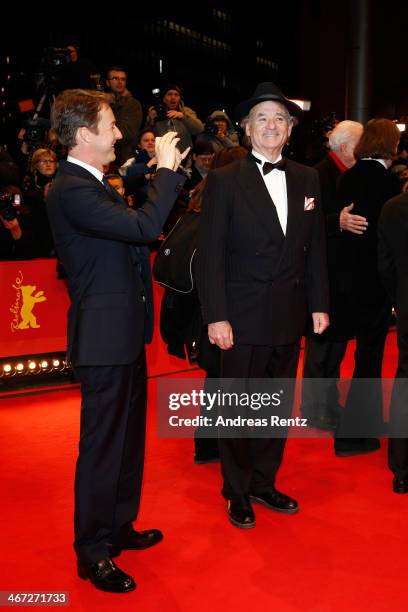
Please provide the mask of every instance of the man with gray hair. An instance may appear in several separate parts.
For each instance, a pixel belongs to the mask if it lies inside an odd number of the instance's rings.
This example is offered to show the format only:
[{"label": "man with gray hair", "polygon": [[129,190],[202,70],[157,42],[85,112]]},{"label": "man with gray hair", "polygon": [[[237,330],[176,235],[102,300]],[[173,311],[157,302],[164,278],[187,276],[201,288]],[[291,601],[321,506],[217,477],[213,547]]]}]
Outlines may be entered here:
[{"label": "man with gray hair", "polygon": [[303,373],[304,380],[302,394],[302,415],[307,418],[309,424],[320,429],[329,430],[335,429],[338,417],[338,391],[336,382],[340,375],[340,368],[347,346],[348,338],[343,314],[345,297],[342,279],[344,273],[342,251],[345,247],[341,232],[346,231],[362,235],[368,224],[364,217],[352,213],[353,203],[345,207],[339,214],[337,206],[337,186],[340,175],[355,164],[354,149],[362,134],[363,126],[358,122],[346,120],[337,124],[329,136],[329,150],[327,156],[315,166],[319,174],[323,209],[326,219],[328,268],[330,292],[330,326],[326,332],[319,336],[309,330],[306,340]]},{"label": "man with gray hair", "polygon": [[[253,150],[244,158],[208,173],[203,197],[198,246],[197,283],[204,321],[208,326],[209,341],[221,348],[221,378],[226,379],[296,379],[300,341],[308,316],[312,318],[315,334],[322,334],[329,323],[324,221],[321,209],[318,176],[315,170],[283,158],[282,152],[290,136],[293,126],[302,115],[300,108],[285,96],[274,83],[266,82],[258,85],[252,97],[240,103],[235,111],[237,120],[248,117],[245,128]],[[219,439],[219,445],[223,482],[222,494],[227,501],[228,518],[234,526],[241,528],[255,527],[255,516],[250,502],[259,503],[276,512],[292,514],[298,511],[298,502],[275,488],[275,479],[284,454],[285,436],[273,437],[272,432],[263,437],[240,437],[231,430]],[[293,385],[289,385],[279,409],[288,417],[291,411]]]}]

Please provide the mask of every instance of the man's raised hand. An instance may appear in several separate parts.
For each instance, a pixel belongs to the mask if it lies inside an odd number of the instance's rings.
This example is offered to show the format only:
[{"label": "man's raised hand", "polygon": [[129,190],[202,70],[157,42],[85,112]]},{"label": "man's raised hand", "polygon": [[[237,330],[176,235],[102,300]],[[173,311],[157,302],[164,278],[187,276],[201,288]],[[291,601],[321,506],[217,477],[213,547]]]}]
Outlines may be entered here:
[{"label": "man's raised hand", "polygon": [[180,139],[177,134],[177,132],[169,132],[161,137],[156,137],[155,145],[155,149],[157,161],[157,169],[162,168],[167,168],[175,171],[188,154],[190,150],[190,147],[181,153],[177,148],[177,145]]}]

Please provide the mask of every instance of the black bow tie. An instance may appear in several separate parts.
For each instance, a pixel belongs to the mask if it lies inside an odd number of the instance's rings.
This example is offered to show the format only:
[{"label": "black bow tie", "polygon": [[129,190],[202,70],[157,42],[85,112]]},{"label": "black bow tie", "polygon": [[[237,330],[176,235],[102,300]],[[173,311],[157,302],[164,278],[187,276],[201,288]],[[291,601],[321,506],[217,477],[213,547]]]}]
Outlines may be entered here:
[{"label": "black bow tie", "polygon": [[[272,171],[273,169],[277,169],[281,171],[285,171],[286,161],[286,160],[282,158],[282,159],[275,163],[269,162],[264,162],[262,166],[262,171],[264,176],[265,175]],[[262,161],[252,155],[253,158],[258,164],[262,164]]]},{"label": "black bow tie", "polygon": [[263,175],[265,175],[272,171],[274,169],[280,170],[281,171],[285,171],[285,168],[286,164],[284,159],[281,159],[281,160],[275,163],[268,162],[264,162],[262,169]]}]

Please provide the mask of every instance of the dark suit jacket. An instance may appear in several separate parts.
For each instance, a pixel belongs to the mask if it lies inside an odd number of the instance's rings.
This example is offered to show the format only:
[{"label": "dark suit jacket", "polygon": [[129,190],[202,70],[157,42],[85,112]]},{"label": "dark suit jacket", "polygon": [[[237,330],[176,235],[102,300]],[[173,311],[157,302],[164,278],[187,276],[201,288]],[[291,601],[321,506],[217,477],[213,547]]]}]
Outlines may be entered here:
[{"label": "dark suit jacket", "polygon": [[397,464],[400,469],[407,466],[408,434],[408,418],[407,414],[408,396],[408,194],[404,193],[388,201],[383,208],[378,225],[379,248],[378,253],[379,269],[381,277],[397,312],[398,363],[390,407],[390,437],[405,438],[405,440],[390,440],[389,459],[391,470]]},{"label": "dark suit jacket", "polygon": [[[345,285],[347,281],[349,272],[344,263],[344,253],[345,243],[343,234],[340,229],[339,221],[340,211],[338,207],[338,189],[341,173],[332,158],[328,155],[314,167],[318,171],[320,183],[322,207],[326,225],[327,239],[327,259],[330,294],[330,326],[322,336],[322,340],[339,340],[348,338],[347,323],[344,319],[346,310],[344,306],[345,292]],[[313,335],[313,328],[311,323],[308,327],[308,335]]]},{"label": "dark suit jacket", "polygon": [[386,201],[399,193],[400,187],[398,181],[382,164],[375,160],[358,160],[356,164],[342,175],[339,182],[338,206],[339,210],[353,202],[354,206],[351,212],[366,217],[368,224],[367,230],[361,235],[357,235],[350,232],[343,232],[343,237],[345,244],[343,259],[344,268],[348,271],[346,289],[350,297],[350,315],[353,319],[355,308],[377,306],[386,299],[384,291],[378,274],[377,255],[377,223],[383,206]]},{"label": "dark suit jacket", "polygon": [[121,365],[133,362],[140,353],[144,340],[145,303],[144,288],[140,277],[138,259],[133,247],[135,243],[141,244],[150,242],[156,239],[183,183],[183,177],[167,169],[159,169],[147,201],[141,209],[133,210],[125,206],[121,198],[112,189],[109,193],[100,182],[84,168],[68,162],[61,162],[58,173],[48,194],[47,207],[56,247],[67,273],[71,303],[68,318],[68,357],[76,365]]},{"label": "dark suit jacket", "polygon": [[[378,225],[379,247],[378,253],[379,259],[379,269],[382,280],[397,312],[397,324],[398,334],[405,336],[405,343],[408,348],[408,193],[404,193],[388,201],[383,208]],[[405,375],[408,376],[408,367]]]},{"label": "dark suit jacket", "polygon": [[[303,332],[308,312],[329,312],[325,244],[325,230],[321,208],[318,176],[315,170],[288,160],[286,170],[288,205],[288,218],[286,238],[282,231],[276,210],[254,160],[249,156],[208,174],[201,216],[197,268],[197,281],[204,322],[208,323],[227,320],[231,323],[236,344],[272,345],[287,344],[298,341]],[[305,211],[305,197],[315,198],[315,209]]]},{"label": "dark suit jacket", "polygon": [[337,205],[337,194],[338,184],[341,173],[339,169],[331,157],[328,156],[314,166],[319,175],[323,213],[326,219],[326,230],[329,237],[340,235],[339,217],[339,213]]}]

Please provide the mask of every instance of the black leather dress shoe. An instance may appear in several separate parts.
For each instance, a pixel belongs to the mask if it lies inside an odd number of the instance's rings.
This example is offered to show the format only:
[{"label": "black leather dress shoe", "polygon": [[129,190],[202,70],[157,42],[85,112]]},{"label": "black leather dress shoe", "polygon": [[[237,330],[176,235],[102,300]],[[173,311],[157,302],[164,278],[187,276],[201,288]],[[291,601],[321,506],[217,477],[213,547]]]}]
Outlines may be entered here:
[{"label": "black leather dress shoe", "polygon": [[393,483],[393,489],[394,493],[403,494],[408,493],[408,480],[394,478]]},{"label": "black leather dress shoe", "polygon": [[219,455],[215,455],[200,453],[201,454],[195,453],[194,458],[194,463],[199,465],[200,464],[206,464],[220,461],[220,459]]},{"label": "black leather dress shoe", "polygon": [[297,501],[282,493],[274,489],[270,489],[269,491],[259,494],[250,495],[250,500],[253,502],[259,503],[274,511],[287,514],[293,514],[299,511],[299,506]]},{"label": "black leather dress shoe", "polygon": [[339,457],[344,457],[370,453],[380,449],[380,441],[376,438],[335,438],[334,441],[335,455]]},{"label": "black leather dress shoe", "polygon": [[251,504],[247,501],[228,500],[227,507],[229,519],[232,524],[237,527],[245,529],[253,528],[255,525],[255,516]]},{"label": "black leather dress shoe", "polygon": [[108,543],[108,548],[110,557],[114,557],[118,556],[122,550],[140,550],[148,548],[160,542],[163,538],[163,533],[157,529],[150,529],[152,530],[139,531],[133,530],[120,537],[112,542]]},{"label": "black leather dress shoe", "polygon": [[315,416],[307,418],[307,426],[315,428],[320,430],[329,431],[335,431],[337,427],[338,423],[338,419],[333,415],[327,415],[324,414]]},{"label": "black leather dress shoe", "polygon": [[132,591],[136,588],[136,584],[133,578],[129,575],[125,573],[108,557],[90,565],[85,565],[78,562],[77,567],[78,576],[82,579],[89,579],[96,588],[103,591],[117,593],[124,593]]}]

